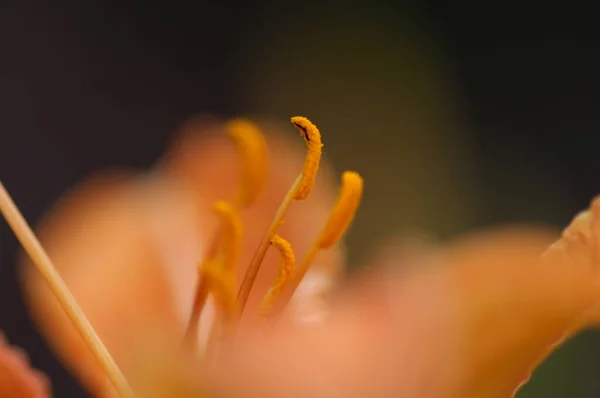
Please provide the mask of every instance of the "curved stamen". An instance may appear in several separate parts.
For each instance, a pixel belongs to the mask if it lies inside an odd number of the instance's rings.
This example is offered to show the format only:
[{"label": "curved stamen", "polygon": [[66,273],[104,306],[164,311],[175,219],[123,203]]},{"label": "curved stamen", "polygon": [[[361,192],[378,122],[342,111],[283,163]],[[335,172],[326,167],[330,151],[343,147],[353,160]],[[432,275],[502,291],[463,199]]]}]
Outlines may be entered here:
[{"label": "curved stamen", "polygon": [[260,311],[261,315],[267,316],[273,308],[273,304],[279,295],[283,290],[293,274],[296,260],[291,244],[280,236],[276,234],[271,241],[271,245],[272,245],[279,250],[281,259],[279,273],[274,282],[273,285],[264,298],[261,304]]}]

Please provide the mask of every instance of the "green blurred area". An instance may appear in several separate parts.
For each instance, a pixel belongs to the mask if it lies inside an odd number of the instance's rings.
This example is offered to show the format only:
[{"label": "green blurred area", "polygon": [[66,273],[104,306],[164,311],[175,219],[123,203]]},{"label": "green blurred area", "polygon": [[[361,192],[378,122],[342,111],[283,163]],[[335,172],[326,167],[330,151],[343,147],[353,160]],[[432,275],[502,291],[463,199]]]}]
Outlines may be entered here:
[{"label": "green blurred area", "polygon": [[[456,77],[452,57],[444,46],[442,38],[416,13],[396,8],[363,5],[341,13],[332,8],[317,13],[307,7],[289,10],[269,8],[255,10],[248,18],[252,27],[240,42],[240,53],[235,57],[237,108],[247,114],[274,116],[281,119],[297,114],[309,116],[324,133],[325,154],[338,169],[357,169],[365,176],[366,190],[363,204],[348,238],[351,259],[354,265],[360,264],[377,242],[389,236],[424,232],[447,238],[475,227],[516,220],[550,223],[558,227],[568,218],[570,194],[568,184],[560,184],[560,171],[553,169],[552,159],[543,159],[543,152],[533,154],[529,146],[518,141],[502,140],[503,132],[497,132],[491,142],[498,149],[485,154],[479,153],[481,131],[474,131],[469,121],[469,110]],[[600,396],[600,382],[595,374],[600,362],[600,334],[588,332],[565,345],[544,364],[519,394],[518,398],[595,397]]]}]

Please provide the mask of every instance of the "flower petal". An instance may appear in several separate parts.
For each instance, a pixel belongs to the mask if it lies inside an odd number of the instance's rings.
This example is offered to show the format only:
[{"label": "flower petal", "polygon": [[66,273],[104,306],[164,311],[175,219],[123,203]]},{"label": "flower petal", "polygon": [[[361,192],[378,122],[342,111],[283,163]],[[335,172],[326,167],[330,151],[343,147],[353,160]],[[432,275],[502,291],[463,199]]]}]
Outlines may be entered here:
[{"label": "flower petal", "polygon": [[224,349],[212,376],[212,382],[228,396],[344,397],[503,398],[509,397],[528,376],[530,371],[564,338],[575,332],[574,323],[599,297],[598,268],[577,267],[556,258],[539,259],[540,255],[557,236],[547,231],[533,228],[513,228],[475,235],[462,239],[432,256],[434,266],[412,269],[401,274],[387,272],[371,278],[362,277],[340,301],[327,321],[303,328],[285,325],[273,333],[248,335]]},{"label": "flower petal", "polygon": [[9,346],[0,331],[0,397],[13,398],[47,398],[51,397],[49,383],[45,375],[31,368],[23,351]]}]

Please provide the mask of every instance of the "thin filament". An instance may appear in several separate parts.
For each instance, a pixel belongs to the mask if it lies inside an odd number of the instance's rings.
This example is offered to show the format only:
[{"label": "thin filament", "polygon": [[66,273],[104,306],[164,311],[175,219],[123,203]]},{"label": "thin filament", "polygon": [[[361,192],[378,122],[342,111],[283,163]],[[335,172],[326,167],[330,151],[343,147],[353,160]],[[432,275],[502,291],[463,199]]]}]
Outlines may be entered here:
[{"label": "thin filament", "polygon": [[285,196],[276,213],[275,216],[263,237],[248,267],[237,296],[236,307],[239,317],[243,313],[255,281],[271,241],[277,232],[293,200],[302,200],[306,198],[312,189],[318,170],[321,157],[322,146],[320,133],[316,126],[307,119],[303,117],[292,117],[291,122],[300,132],[307,144],[307,153],[302,171],[298,176]]},{"label": "thin filament", "polygon": [[331,247],[337,243],[345,233],[354,218],[362,197],[363,191],[363,179],[358,173],[351,171],[346,171],[342,176],[342,183],[337,200],[323,229],[320,234],[311,246],[311,248],[300,264],[288,285],[286,294],[281,296],[280,302],[277,306],[277,310],[283,308],[288,303],[320,251]]}]

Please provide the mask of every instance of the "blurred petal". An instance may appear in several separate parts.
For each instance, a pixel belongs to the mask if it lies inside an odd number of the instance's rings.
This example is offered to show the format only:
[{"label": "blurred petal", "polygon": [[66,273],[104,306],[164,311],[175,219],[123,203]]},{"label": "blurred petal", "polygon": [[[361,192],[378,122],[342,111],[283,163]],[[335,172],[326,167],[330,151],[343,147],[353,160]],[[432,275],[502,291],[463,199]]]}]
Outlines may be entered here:
[{"label": "blurred petal", "polygon": [[555,346],[577,331],[572,325],[600,296],[600,288],[598,284],[599,268],[580,267],[556,257],[538,259],[555,235],[548,232],[523,229],[508,229],[480,235],[466,240],[453,247],[448,254],[449,260],[458,266],[448,272],[449,280],[453,285],[454,295],[461,308],[456,324],[455,344],[462,348],[460,354],[470,359],[465,368],[464,388],[460,392],[463,396],[476,397],[509,397],[523,383],[528,380],[531,372],[552,350]]},{"label": "blurred petal", "polygon": [[49,383],[44,375],[30,367],[25,353],[21,350],[9,346],[0,331],[0,397],[5,398],[47,398],[51,397]]},{"label": "blurred petal", "polygon": [[528,376],[533,367],[551,351],[554,346],[575,331],[573,324],[600,296],[598,268],[578,267],[556,258],[538,258],[556,235],[545,230],[533,228],[511,228],[466,237],[433,255],[431,261],[438,264],[401,273],[385,272],[371,278],[361,276],[339,302],[328,321],[305,328],[285,326],[273,333],[248,335],[225,349],[212,375],[212,381],[228,396],[344,397],[503,398],[509,397]]},{"label": "blurred petal", "polygon": [[[181,263],[195,261],[199,255],[200,233],[189,225],[191,207],[188,200],[162,185],[146,189],[131,175],[107,173],[89,179],[66,195],[42,223],[38,235],[64,280],[100,337],[125,374],[128,374],[127,351],[130,344],[139,336],[155,329],[170,337],[167,341],[175,348],[174,338],[184,327],[178,303],[186,286],[176,287],[188,278],[194,280],[193,266],[176,268]],[[45,337],[74,373],[83,379],[87,386],[96,391],[105,387],[105,378],[95,359],[74,328],[35,268],[26,260],[22,272],[25,292],[33,316]],[[155,236],[153,222],[157,223],[166,241],[176,246],[171,249],[180,256],[168,263]]]}]

